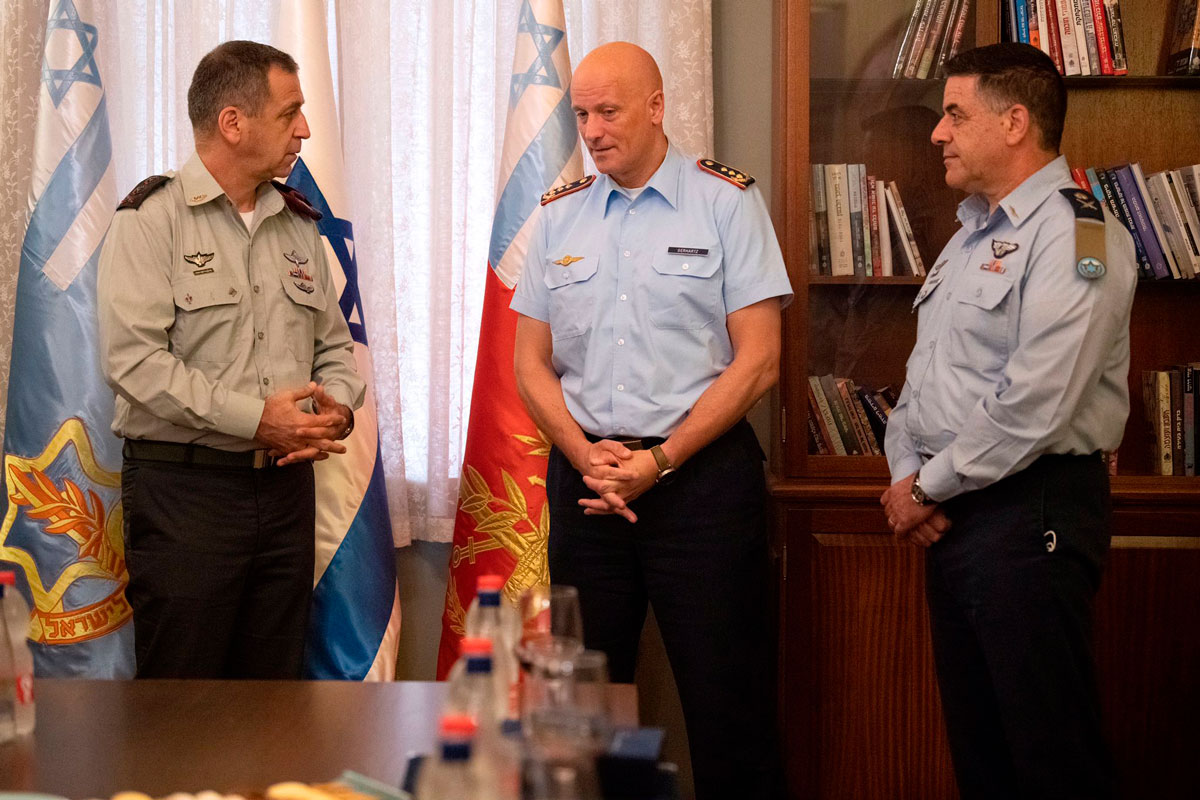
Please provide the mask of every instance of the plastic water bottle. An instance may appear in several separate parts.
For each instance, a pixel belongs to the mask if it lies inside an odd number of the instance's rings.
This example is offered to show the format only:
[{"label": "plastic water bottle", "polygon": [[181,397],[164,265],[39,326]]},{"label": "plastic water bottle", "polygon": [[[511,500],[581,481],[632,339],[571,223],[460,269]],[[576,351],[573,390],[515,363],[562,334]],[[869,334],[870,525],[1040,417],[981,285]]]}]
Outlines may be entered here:
[{"label": "plastic water bottle", "polygon": [[493,646],[490,639],[467,637],[460,642],[462,656],[451,669],[444,714],[467,715],[477,726],[475,741],[474,769],[489,788],[491,797],[507,800],[517,800],[520,795],[520,749],[518,740],[502,735],[500,721],[504,706],[500,692],[502,688],[493,669]]},{"label": "plastic water bottle", "polygon": [[33,732],[35,721],[35,708],[33,690],[33,658],[28,643],[30,612],[23,598],[16,589],[16,575],[10,571],[2,571],[0,575],[0,604],[2,608],[3,633],[0,639],[0,742]]},{"label": "plastic water bottle", "polygon": [[516,721],[520,716],[519,689],[519,669],[515,649],[521,635],[521,621],[519,611],[503,598],[502,591],[505,579],[498,575],[484,575],[477,578],[477,594],[468,610],[465,622],[465,633],[466,637],[490,639],[493,644],[493,666],[502,703],[498,711],[498,718],[502,724],[506,721]]},{"label": "plastic water bottle", "polygon": [[420,772],[415,800],[477,800],[480,796],[475,772],[472,768],[472,755],[476,724],[467,714],[446,714],[440,719],[437,751],[427,759]]}]

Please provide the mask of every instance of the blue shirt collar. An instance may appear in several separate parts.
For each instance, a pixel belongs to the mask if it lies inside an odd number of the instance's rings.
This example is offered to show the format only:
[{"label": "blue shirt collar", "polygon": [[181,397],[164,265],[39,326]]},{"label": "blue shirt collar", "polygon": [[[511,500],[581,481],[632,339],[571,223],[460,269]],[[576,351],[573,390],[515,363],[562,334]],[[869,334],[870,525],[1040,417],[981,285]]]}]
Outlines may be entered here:
[{"label": "blue shirt collar", "polygon": [[[686,159],[669,143],[663,162],[647,182],[641,196],[654,192],[664,199],[673,209],[677,208],[682,169]],[[598,179],[600,193],[604,200],[606,216],[611,207],[613,196],[622,194],[622,188],[607,175],[601,174]]]},{"label": "blue shirt collar", "polygon": [[[1070,172],[1065,155],[1060,155],[1025,180],[1000,202],[993,216],[1003,214],[1014,228],[1020,228],[1055,191],[1071,181]],[[975,232],[989,224],[988,201],[981,195],[977,194],[969,197],[959,205],[957,215],[964,227]]]}]

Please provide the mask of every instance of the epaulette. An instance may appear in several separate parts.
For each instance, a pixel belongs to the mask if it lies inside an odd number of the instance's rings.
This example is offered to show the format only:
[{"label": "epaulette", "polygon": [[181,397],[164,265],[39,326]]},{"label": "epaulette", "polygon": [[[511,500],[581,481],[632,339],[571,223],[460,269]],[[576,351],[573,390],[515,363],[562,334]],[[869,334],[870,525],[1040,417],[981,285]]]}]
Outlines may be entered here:
[{"label": "epaulette", "polygon": [[172,176],[164,175],[154,175],[145,179],[135,186],[125,198],[118,205],[117,209],[138,209],[146,198],[170,180]]},{"label": "epaulette", "polygon": [[295,213],[315,222],[323,219],[323,214],[315,209],[304,195],[299,190],[278,181],[271,181],[272,185],[279,191],[287,207]]},{"label": "epaulette", "polygon": [[1076,220],[1076,270],[1081,277],[1092,280],[1102,277],[1106,271],[1106,241],[1104,217],[1100,202],[1094,195],[1079,188],[1060,189],[1060,192],[1072,206]]},{"label": "epaulette", "polygon": [[711,159],[699,159],[697,164],[701,170],[726,180],[744,190],[755,182],[755,178],[737,169]]},{"label": "epaulette", "polygon": [[577,180],[551,189],[542,195],[540,204],[543,206],[555,200],[565,196],[584,189],[591,185],[595,180],[596,175],[589,175]]}]

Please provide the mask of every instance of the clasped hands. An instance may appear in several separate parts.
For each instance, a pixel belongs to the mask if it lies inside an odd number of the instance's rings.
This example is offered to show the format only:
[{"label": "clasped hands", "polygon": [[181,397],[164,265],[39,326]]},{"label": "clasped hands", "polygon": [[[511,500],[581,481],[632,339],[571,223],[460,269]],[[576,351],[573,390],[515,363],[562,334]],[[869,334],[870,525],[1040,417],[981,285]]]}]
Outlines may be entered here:
[{"label": "clasped hands", "polygon": [[922,505],[913,500],[911,492],[912,483],[917,473],[913,473],[892,485],[880,496],[880,503],[884,506],[889,526],[898,539],[906,539],[922,546],[927,547],[940,540],[951,524],[949,519],[936,503]]},{"label": "clasped hands", "polygon": [[[311,382],[303,388],[278,392],[267,398],[255,437],[256,441],[268,449],[270,455],[277,458],[277,465],[281,466],[306,460],[317,461],[325,460],[332,454],[346,453],[346,447],[338,441],[343,435],[350,423],[350,410],[333,399],[319,383]],[[305,412],[298,407],[298,402],[312,397],[316,412]]]},{"label": "clasped hands", "polygon": [[575,466],[582,474],[585,485],[597,494],[596,498],[581,498],[578,502],[588,515],[617,514],[632,523],[637,522],[637,516],[627,505],[654,486],[658,475],[658,467],[653,455],[647,450],[634,451],[615,441],[606,439],[591,444]]}]

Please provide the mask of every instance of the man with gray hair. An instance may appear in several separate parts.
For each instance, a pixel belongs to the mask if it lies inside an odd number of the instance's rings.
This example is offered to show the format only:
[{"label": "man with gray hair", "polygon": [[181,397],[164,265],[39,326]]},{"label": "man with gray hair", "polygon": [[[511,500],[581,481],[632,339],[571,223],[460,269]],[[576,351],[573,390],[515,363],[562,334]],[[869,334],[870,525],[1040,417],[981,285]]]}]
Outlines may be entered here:
[{"label": "man with gray hair", "polygon": [[314,462],[342,452],[365,387],[355,370],[351,340],[315,223],[320,216],[297,191],[273,180],[288,175],[308,134],[296,62],[284,52],[255,42],[230,41],[207,53],[196,69],[187,98],[196,151],[178,173],[147,178],[120,204],[103,247],[99,268],[99,319],[105,373],[117,396],[113,432],[125,438],[122,486],[126,556],[131,578],[125,594],[134,610],[137,677],[214,678],[300,678],[312,589],[315,527]]}]

